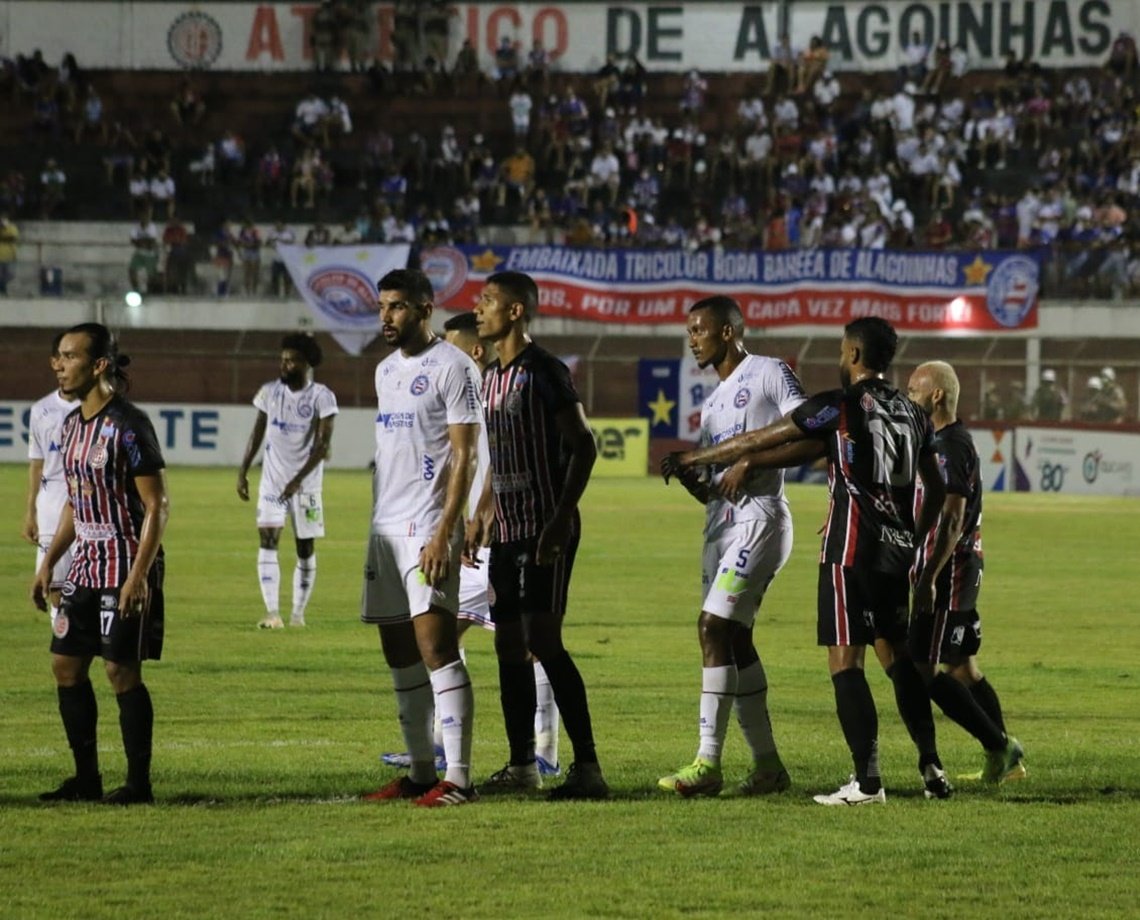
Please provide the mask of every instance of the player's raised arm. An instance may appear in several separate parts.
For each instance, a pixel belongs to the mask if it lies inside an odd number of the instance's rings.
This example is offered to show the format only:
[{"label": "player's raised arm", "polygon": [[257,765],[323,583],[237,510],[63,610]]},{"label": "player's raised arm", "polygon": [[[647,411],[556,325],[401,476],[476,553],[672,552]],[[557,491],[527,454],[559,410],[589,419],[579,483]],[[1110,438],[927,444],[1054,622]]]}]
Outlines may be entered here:
[{"label": "player's raised arm", "polygon": [[720,482],[720,494],[730,501],[735,502],[741,497],[746,482],[753,473],[762,470],[791,468],[814,462],[826,456],[826,446],[822,441],[814,439],[791,441],[769,449],[747,453],[732,465],[725,473]]},{"label": "player's raised arm", "polygon": [[790,418],[786,417],[768,426],[727,439],[719,444],[689,451],[671,453],[662,460],[661,471],[667,482],[672,475],[678,475],[682,469],[693,466],[713,464],[727,466],[734,463],[747,454],[780,446],[791,441],[803,440],[808,436]]}]

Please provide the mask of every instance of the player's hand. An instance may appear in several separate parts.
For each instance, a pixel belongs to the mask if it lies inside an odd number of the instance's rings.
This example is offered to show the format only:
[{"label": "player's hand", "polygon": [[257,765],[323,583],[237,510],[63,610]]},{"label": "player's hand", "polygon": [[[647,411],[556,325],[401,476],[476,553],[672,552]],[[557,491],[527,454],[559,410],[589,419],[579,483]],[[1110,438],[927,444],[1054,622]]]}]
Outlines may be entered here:
[{"label": "player's hand", "polygon": [[690,464],[687,462],[688,452],[678,451],[668,453],[662,460],[660,467],[662,475],[667,484],[671,477],[675,476],[680,479],[683,474]]},{"label": "player's hand", "polygon": [[482,547],[482,524],[477,514],[475,517],[465,523],[464,544],[461,554],[461,564],[466,567],[477,569],[482,566],[477,554]]},{"label": "player's hand", "polygon": [[280,494],[279,499],[282,504],[288,503],[295,494],[299,491],[301,483],[295,479],[289,481]]},{"label": "player's hand", "polygon": [[572,517],[565,513],[556,513],[542,530],[536,548],[535,563],[540,566],[553,565],[566,551],[571,535]]},{"label": "player's hand", "polygon": [[150,597],[149,590],[145,577],[137,579],[132,572],[127,577],[122,586],[119,593],[119,615],[126,620],[134,616],[143,616],[147,611]]},{"label": "player's hand", "polygon": [[441,532],[433,536],[421,550],[419,560],[419,569],[428,584],[434,586],[444,581],[448,576],[451,564],[450,555],[450,546],[447,533]]},{"label": "player's hand", "polygon": [[238,473],[236,488],[237,494],[242,501],[249,501],[249,486],[247,476],[243,471]]},{"label": "player's hand", "polygon": [[51,570],[45,563],[37,572],[31,588],[31,599],[37,609],[46,612],[50,609],[50,592]]},{"label": "player's hand", "polygon": [[738,500],[744,496],[744,486],[751,472],[747,458],[742,458],[735,463],[725,471],[717,487],[722,497],[735,504]]},{"label": "player's hand", "polygon": [[35,514],[30,514],[26,517],[22,531],[22,537],[28,542],[38,546],[39,542],[39,536],[38,525]]}]

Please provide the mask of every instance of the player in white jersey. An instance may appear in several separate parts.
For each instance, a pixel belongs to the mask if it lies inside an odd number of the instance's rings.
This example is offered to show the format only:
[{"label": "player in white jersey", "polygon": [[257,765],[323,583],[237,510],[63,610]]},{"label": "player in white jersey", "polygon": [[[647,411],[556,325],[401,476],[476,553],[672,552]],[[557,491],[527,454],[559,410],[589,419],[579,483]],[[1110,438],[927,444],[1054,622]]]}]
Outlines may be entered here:
[{"label": "player in white jersey", "polygon": [[252,401],[258,412],[237,477],[237,493],[242,501],[249,501],[248,472],[264,440],[265,447],[258,493],[257,524],[259,532],[258,575],[267,615],[258,623],[261,628],[280,628],[284,625],[279,612],[280,575],[278,542],[286,520],[290,521],[295,535],[297,560],[294,572],[290,626],[304,626],[306,608],[314,587],[317,562],[314,540],[324,536],[322,495],[323,467],[328,453],[338,408],[335,394],[327,387],[313,381],[313,371],[322,361],[321,348],[311,335],[296,333],[282,338],[279,379],[262,385]]},{"label": "player in white jersey", "polygon": [[[705,542],[702,559],[703,604],[697,625],[703,658],[698,751],[695,762],[660,780],[658,788],[684,796],[716,796],[723,787],[721,758],[730,712],[734,709],[753,759],[749,775],[737,786],[740,794],[753,795],[784,791],[791,783],[775,746],[767,706],[767,679],[752,638],[755,617],[766,590],[791,553],[792,523],[783,488],[783,472],[776,469],[741,478],[739,467],[726,480],[727,467],[687,471],[679,480],[706,508]],[[748,354],[743,345],[744,320],[737,302],[719,295],[699,301],[690,308],[687,329],[690,348],[700,367],[714,366],[721,382],[702,406],[700,444],[706,446],[775,421],[805,401],[805,393],[795,373],[781,360]]]},{"label": "player in white jersey", "polygon": [[[477,555],[476,565],[463,565],[460,570],[458,621],[459,641],[472,625],[494,631],[490,615],[489,592],[489,547],[483,547]],[[534,661],[536,692],[535,728],[536,762],[542,775],[559,775],[561,771],[558,762],[559,716],[549,679],[540,662]],[[468,354],[482,372],[494,358],[494,344],[477,335],[475,313],[469,312],[450,317],[444,324],[444,340]],[[467,501],[467,514],[472,516],[478,504],[490,460],[485,425],[481,423],[477,446],[477,463]],[[405,767],[410,766],[410,754],[404,753],[383,753],[381,760],[390,766]],[[443,756],[441,728],[437,717],[434,725],[436,765],[442,769],[446,763]],[[465,652],[461,644],[460,653],[466,662]]]},{"label": "player in white jersey", "polygon": [[[63,420],[78,404],[77,400],[67,398],[57,389],[36,402],[30,410],[28,425],[28,455],[29,459],[27,503],[23,537],[37,546],[36,567],[38,572],[47,548],[51,545],[62,510],[69,497],[60,450],[60,436]],[[71,564],[72,555],[69,548],[54,567],[51,582],[51,612],[53,620],[58,608],[59,593]],[[61,333],[53,338],[50,359],[52,370],[56,370]]]},{"label": "player in white jersey", "polygon": [[[434,297],[429,279],[419,270],[399,269],[384,275],[377,287],[383,338],[396,350],[377,366],[375,379],[378,405],[372,523],[366,562],[361,620],[378,625],[382,649],[393,679],[400,725],[411,761],[408,772],[365,797],[369,802],[411,799],[424,808],[463,805],[477,798],[470,772],[474,703],[470,679],[459,651],[457,617],[464,509],[474,470],[481,419],[478,370],[467,354],[436,336],[430,326]],[[446,766],[446,776],[440,781],[435,770],[432,733],[433,709],[439,713]]]}]

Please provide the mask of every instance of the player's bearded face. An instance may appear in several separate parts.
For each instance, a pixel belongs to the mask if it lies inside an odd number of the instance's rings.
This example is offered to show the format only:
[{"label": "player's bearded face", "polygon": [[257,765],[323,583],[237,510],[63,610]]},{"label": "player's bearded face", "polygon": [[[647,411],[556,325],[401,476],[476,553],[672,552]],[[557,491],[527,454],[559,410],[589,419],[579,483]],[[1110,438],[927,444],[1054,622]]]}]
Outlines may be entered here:
[{"label": "player's bearded face", "polygon": [[305,364],[296,352],[288,350],[282,353],[280,368],[280,378],[281,382],[291,386],[297,386],[304,383],[305,377]]}]

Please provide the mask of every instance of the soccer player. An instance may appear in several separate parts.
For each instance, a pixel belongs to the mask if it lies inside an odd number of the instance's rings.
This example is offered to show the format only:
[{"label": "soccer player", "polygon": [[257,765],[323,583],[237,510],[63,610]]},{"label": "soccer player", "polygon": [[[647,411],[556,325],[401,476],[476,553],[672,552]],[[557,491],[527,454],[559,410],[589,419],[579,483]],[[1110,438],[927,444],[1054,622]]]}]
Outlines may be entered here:
[{"label": "soccer player", "polygon": [[533,728],[536,697],[532,656],[544,666],[575,753],[564,782],[549,793],[551,799],[603,799],[610,793],[598,762],[585,685],[561,635],[570,577],[581,531],[578,505],[596,458],[596,445],[566,365],[532,341],[527,328],[537,312],[539,295],[535,281],[521,272],[501,272],[489,276],[475,307],[478,335],[493,342],[498,353],[483,377],[483,408],[490,450],[490,473],[476,514],[466,529],[466,558],[473,559],[479,547],[490,544],[491,609],[499,667],[501,701],[510,752],[509,762],[484,785],[485,791],[526,791],[541,788]]},{"label": "soccer player", "polygon": [[323,351],[311,335],[296,333],[285,336],[281,342],[280,379],[262,385],[252,401],[258,412],[237,477],[237,494],[242,501],[249,501],[248,471],[264,439],[265,448],[257,502],[257,525],[259,533],[258,573],[266,614],[258,624],[260,628],[275,629],[284,627],[279,611],[280,576],[278,544],[286,519],[291,522],[296,542],[297,559],[293,577],[291,626],[305,626],[305,613],[315,582],[317,563],[314,540],[324,536],[322,493],[323,468],[329,449],[338,405],[332,390],[313,380],[313,370],[320,365]]},{"label": "soccer player", "polygon": [[[661,466],[666,477],[694,464],[737,464],[750,468],[774,468],[802,461],[807,454],[796,442],[816,439],[829,461],[830,502],[821,551],[818,590],[818,644],[826,646],[840,722],[854,761],[855,775],[835,793],[813,797],[823,805],[860,805],[886,802],[878,762],[878,717],[864,670],[865,649],[870,644],[893,683],[899,711],[918,748],[927,795],[946,798],[951,792],[936,751],[929,696],[906,649],[909,590],[907,573],[914,556],[916,539],[928,533],[946,494],[934,452],[932,427],[922,410],[885,380],[897,347],[897,333],[886,321],[870,316],[847,324],[840,348],[840,388],[813,396],[782,420],[757,431],[742,434],[716,445],[666,457]],[[916,524],[913,512],[916,475],[922,478],[927,494]]]},{"label": "soccer player", "polygon": [[[47,611],[54,567],[72,543],[73,557],[53,624],[52,663],[62,720],[75,763],[76,774],[39,798],[45,801],[99,801],[119,805],[153,802],[150,774],[154,717],[151,699],[142,678],[142,661],[161,656],[164,623],[162,538],[169,513],[164,465],[150,419],[118,392],[128,383],[123,368],[129,363],[105,325],[86,323],[68,329],[61,339],[56,367],[61,394],[80,403],[64,420],[60,452],[69,495],[33,586],[33,602]],[[104,797],[96,744],[97,704],[88,671],[94,656],[101,656],[118,704],[121,733],[127,760],[127,782]]]},{"label": "soccer player", "polygon": [[[68,499],[67,485],[63,470],[60,448],[63,419],[78,405],[77,401],[64,395],[57,386],[54,391],[36,402],[30,409],[28,451],[29,460],[27,506],[23,534],[24,538],[37,546],[36,567],[37,572],[54,537],[62,510]],[[53,621],[58,610],[59,593],[70,567],[71,552],[68,546],[53,569],[50,597],[50,609]],[[53,337],[50,362],[52,369],[56,371],[59,358],[59,344],[62,334]]]},{"label": "soccer player", "polygon": [[[460,642],[471,625],[494,631],[490,615],[488,566],[490,552],[483,546],[472,564],[461,566],[458,607],[458,636]],[[536,762],[542,775],[557,775],[561,772],[558,763],[558,712],[549,681],[541,664],[537,660],[534,664],[537,703],[535,713]],[[482,372],[494,357],[494,345],[478,336],[474,312],[469,312],[450,317],[444,324],[444,340],[468,354]],[[489,452],[485,430],[481,423],[477,447],[477,464],[467,502],[468,512],[473,514],[480,498],[489,462]],[[410,766],[410,755],[406,752],[385,754],[380,757],[386,765],[404,768]],[[437,716],[434,726],[434,740],[437,770],[445,768],[443,757],[441,727]],[[459,653],[466,660],[462,645]]]},{"label": "soccer player", "polygon": [[[721,759],[730,712],[734,709],[752,754],[752,768],[737,789],[747,796],[787,790],[791,780],[777,752],[767,707],[767,678],[752,637],[756,615],[768,587],[791,553],[793,525],[783,489],[783,471],[764,471],[745,480],[736,498],[729,500],[719,491],[725,468],[716,466],[700,470],[689,466],[679,480],[706,508],[705,544],[702,556],[703,603],[697,626],[703,659],[698,752],[693,763],[658,781],[659,788],[682,796],[717,795],[723,787]],[[783,361],[749,354],[743,345],[744,321],[738,304],[729,297],[717,296],[698,301],[688,310],[688,344],[700,368],[714,367],[721,382],[702,406],[699,444],[714,445],[732,434],[764,427],[799,406],[806,396],[794,372]]]},{"label": "soccer player", "polygon": [[[470,357],[432,332],[433,292],[428,277],[416,269],[397,269],[386,274],[377,284],[382,336],[396,350],[377,366],[375,377],[378,404],[372,525],[365,566],[362,621],[378,625],[382,650],[393,679],[400,725],[411,760],[409,772],[365,797],[369,801],[411,800],[423,807],[459,806],[477,799],[470,775],[474,704],[471,682],[459,651],[457,621],[460,559],[463,543],[463,511],[475,465],[480,422],[478,370]],[[432,736],[433,711],[439,712],[447,774],[440,782],[435,769]]]},{"label": "soccer player", "polygon": [[1007,737],[998,696],[977,666],[976,656],[981,644],[981,624],[977,606],[983,568],[981,536],[982,490],[978,454],[968,431],[956,415],[961,384],[952,366],[937,360],[920,365],[910,377],[907,395],[929,415],[935,430],[935,447],[946,484],[946,494],[937,524],[921,545],[912,575],[914,595],[909,641],[911,654],[929,687],[932,698],[948,716],[976,737],[987,754],[982,772],[961,777],[995,783],[1024,778],[1023,749],[1017,739]]}]

